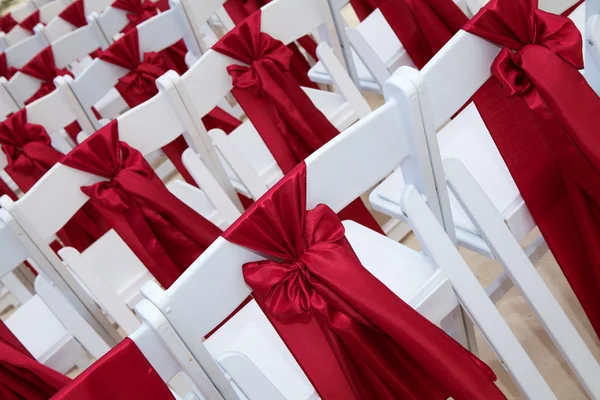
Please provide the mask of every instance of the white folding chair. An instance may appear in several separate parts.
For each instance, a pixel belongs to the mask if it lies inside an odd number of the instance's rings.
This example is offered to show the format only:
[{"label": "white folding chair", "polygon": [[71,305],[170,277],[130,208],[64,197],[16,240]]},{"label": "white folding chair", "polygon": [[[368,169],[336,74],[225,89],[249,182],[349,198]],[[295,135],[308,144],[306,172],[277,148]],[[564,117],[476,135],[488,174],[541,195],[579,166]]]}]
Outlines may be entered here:
[{"label": "white folding chair", "polygon": [[[458,243],[491,258],[497,258],[506,271],[488,287],[488,292],[495,303],[515,284],[536,313],[540,321],[563,354],[586,389],[594,397],[598,397],[600,388],[588,372],[600,373],[598,365],[541,278],[532,265],[549,249],[540,235],[523,251],[518,244],[536,227],[513,180],[475,106],[471,104],[436,134],[436,130],[455,114],[491,75],[490,66],[501,48],[464,31],[459,31],[420,72],[410,68],[402,68],[394,74],[411,80],[418,94],[415,99],[419,104],[421,114],[411,129],[414,136],[426,140],[438,191],[437,196],[444,226],[449,235],[456,238]],[[396,171],[371,193],[370,200],[375,208],[389,215],[401,218],[405,211],[399,201],[404,185],[402,171]],[[447,171],[442,167],[442,157],[458,160],[464,167],[453,167],[453,174],[447,176],[452,192],[451,197],[445,188]]]},{"label": "white folding chair", "polygon": [[[29,296],[5,322],[8,327],[37,360],[63,373],[67,372],[75,365],[85,367],[88,354],[95,359],[101,357],[109,348],[105,342],[78,313],[59,290],[40,273],[35,279],[35,294]],[[2,255],[0,262],[0,276],[3,280],[28,258],[28,253],[8,226],[0,220],[0,251]]]},{"label": "white folding chair", "polygon": [[599,21],[600,15],[600,3],[596,0],[590,0],[585,3],[585,29],[584,46],[585,68],[585,78],[593,89],[598,93],[600,93],[600,52],[598,49],[598,45],[600,37],[600,25]]},{"label": "white folding chair", "polygon": [[[362,264],[399,296],[433,322],[444,327],[445,317],[454,322],[447,331],[465,344],[464,322],[455,306],[460,302],[496,353],[523,393],[531,399],[551,399],[555,397],[436,219],[439,210],[433,213],[422,198],[424,194],[431,203],[436,197],[430,162],[427,158],[425,141],[415,140],[409,132],[411,119],[419,118],[416,87],[407,79],[396,75],[388,82],[386,90],[389,94],[387,103],[349,128],[306,159],[307,177],[307,210],[323,202],[337,212],[398,166],[406,173],[407,185],[401,197],[408,219],[422,246],[422,254],[350,221],[344,222],[346,236]],[[286,399],[300,399],[315,398],[314,391],[286,348],[255,303],[251,302],[215,332],[203,343],[200,339],[223,321],[251,293],[241,274],[241,267],[244,263],[261,259],[260,255],[219,238],[168,290],[162,290],[157,285],[147,284],[141,292],[160,309],[225,398],[236,398],[213,359],[231,350],[246,355]],[[253,388],[239,368],[229,367],[226,363],[221,365],[240,387]],[[360,156],[370,162],[355,162]],[[266,398],[258,394],[253,399]]]},{"label": "white folding chair", "polygon": [[[0,49],[4,50],[21,40],[32,34],[30,32],[17,25],[9,32],[0,32]],[[38,9],[32,1],[26,1],[11,9],[10,14],[17,23],[20,23]]]},{"label": "white folding chair", "polygon": [[[0,201],[6,212],[10,213],[43,254],[53,268],[73,279],[78,279],[89,294],[126,332],[132,332],[140,325],[129,309],[139,300],[139,287],[152,277],[145,267],[114,231],[110,231],[81,253],[69,248],[58,251],[73,275],[67,272],[62,262],[49,248],[47,243],[89,199],[80,188],[103,179],[95,175],[76,170],[58,163],[53,167],[18,201],[14,202],[4,196]],[[160,93],[148,101],[118,117],[120,139],[147,155],[171,142],[185,131],[177,116],[172,110],[164,93]],[[225,228],[237,219],[239,212],[209,173],[205,170],[195,154],[189,152],[184,157],[186,165],[195,168],[189,171],[203,190],[193,187],[181,181],[169,184],[168,188],[184,202],[218,226]]]},{"label": "white folding chair", "polygon": [[[44,24],[48,23],[70,4],[72,0],[54,0],[37,8],[31,3],[26,3],[32,5],[26,8],[31,11],[26,15],[28,16],[34,12],[39,11],[40,15],[40,24]],[[3,36],[0,36],[0,46],[5,49],[32,35],[33,33],[17,25],[8,33]]]},{"label": "white folding chair", "polygon": [[[63,36],[75,30],[79,29],[57,15],[44,26],[36,27],[36,32],[44,35],[48,43],[53,43]],[[109,0],[84,0],[83,3],[84,9],[84,13],[86,16],[94,12],[98,13],[101,12],[109,6],[112,2]],[[102,37],[104,40],[102,33],[98,32]]]},{"label": "white folding chair", "polygon": [[[202,141],[195,149],[201,152],[202,159],[232,198],[232,186],[245,196],[257,199],[284,175],[251,122],[247,121],[228,135],[219,131],[211,132],[209,137],[200,119],[211,111],[232,89],[232,80],[227,71],[226,67],[236,61],[209,49],[182,77],[171,71],[157,81],[160,88],[174,87],[180,95],[172,97],[173,103],[183,120],[189,124],[189,129],[201,132]],[[370,112],[370,107],[353,83],[331,48],[325,43],[321,43],[317,50],[319,57],[333,76],[339,93],[334,93],[308,88],[304,89],[313,102],[338,129],[342,130]],[[263,7],[261,24],[263,31],[287,44],[323,26],[330,32],[334,29],[328,8],[320,1],[277,0]],[[333,39],[337,45],[333,47],[339,49],[339,43]]]}]

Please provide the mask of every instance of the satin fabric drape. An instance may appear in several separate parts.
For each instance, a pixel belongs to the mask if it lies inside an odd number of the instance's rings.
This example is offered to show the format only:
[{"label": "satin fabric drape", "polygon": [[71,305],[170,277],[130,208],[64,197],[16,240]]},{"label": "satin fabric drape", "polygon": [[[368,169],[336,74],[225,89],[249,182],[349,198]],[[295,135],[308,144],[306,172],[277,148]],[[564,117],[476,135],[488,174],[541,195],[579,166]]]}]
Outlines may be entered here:
[{"label": "satin fabric drape", "polygon": [[174,400],[174,397],[167,386],[131,338],[126,338],[88,368],[52,398],[52,400],[130,400],[134,399],[155,400]]},{"label": "satin fabric drape", "polygon": [[[266,4],[271,0],[227,0],[224,4],[225,9],[235,24],[238,25],[243,22],[246,18]],[[301,86],[309,87],[318,89],[318,85],[310,80],[308,76],[308,72],[311,67],[305,57],[304,57],[295,43],[290,43],[287,47],[293,52],[292,61],[290,65],[290,72]],[[319,61],[316,52],[317,45],[313,38],[307,35],[296,40],[314,60]]]},{"label": "satin fabric drape", "polygon": [[36,10],[22,21],[18,24],[19,26],[33,34],[34,33],[34,29],[33,29],[39,22],[40,24],[40,11]]},{"label": "satin fabric drape", "polygon": [[84,4],[83,0],[76,0],[62,11],[58,16],[75,27],[79,28],[87,25],[87,22],[84,8]]},{"label": "satin fabric drape", "polygon": [[431,400],[448,398],[479,400],[505,399],[493,382],[495,377],[491,369],[403,301],[362,266],[346,238],[340,219],[328,206],[321,204],[306,212],[306,165],[301,163],[262,197],[223,234],[224,239],[264,255],[271,260],[246,263],[242,268],[244,279],[253,291],[252,295],[278,332],[320,395],[324,399],[398,399]]},{"label": "satin fabric drape", "polygon": [[[61,159],[63,155],[52,147],[50,138],[44,128],[40,125],[28,123],[26,109],[22,109],[8,117],[0,125],[0,143],[2,150],[7,157],[8,165],[5,170],[11,177],[23,192],[27,192],[53,165]],[[65,245],[74,247],[81,252],[106,232],[106,228],[98,218],[98,214],[93,208],[88,206],[76,213],[57,235]]]},{"label": "satin fabric drape", "polygon": [[[129,106],[134,107],[148,100],[158,93],[155,81],[171,68],[182,75],[187,69],[184,59],[186,51],[185,44],[181,41],[160,52],[145,52],[141,61],[140,56],[138,31],[134,28],[113,44],[100,55],[100,60],[129,69],[129,73],[119,79],[115,87]],[[163,150],[187,182],[191,184],[195,184],[193,179],[181,161],[181,155],[188,146],[183,136],[181,136],[162,148]],[[237,127],[241,122],[217,107],[209,113],[209,119],[203,120],[207,129],[221,128],[228,133]]]},{"label": "satin fabric drape", "polygon": [[116,119],[99,130],[64,157],[60,162],[65,165],[109,179],[81,189],[106,219],[110,225],[138,257],[163,287],[168,288],[181,274],[220,234],[221,230],[170,193],[141,154],[124,142],[119,141],[118,124]]},{"label": "satin fabric drape", "polygon": [[13,67],[9,67],[7,61],[6,57],[6,53],[2,52],[1,54],[0,52],[0,77],[4,77],[8,80],[9,79],[18,71],[17,69]]},{"label": "satin fabric drape", "polygon": [[379,9],[408,53],[416,67],[421,69],[469,19],[452,0],[351,0],[352,5],[361,21],[377,8]]},{"label": "satin fabric drape", "polygon": [[600,119],[600,100],[577,69],[583,68],[582,39],[577,27],[568,18],[539,11],[535,0],[492,0],[464,29],[504,47],[491,66],[493,76],[474,96],[475,103],[513,177],[528,208],[553,254],[583,307],[597,334],[600,334],[600,304],[597,300],[600,289],[600,150],[598,146]]},{"label": "satin fabric drape", "polygon": [[[261,11],[258,10],[226,35],[212,49],[250,66],[230,65],[228,69],[233,81],[232,93],[270,150],[282,171],[286,173],[324,144],[340,133],[315,106],[296,81],[288,73],[293,53],[279,41],[260,31]],[[341,211],[344,219],[352,219],[379,232],[381,228],[359,198]]]},{"label": "satin fabric drape", "polygon": [[141,23],[149,19],[158,14],[159,11],[166,11],[169,7],[168,0],[159,0],[155,2],[151,0],[116,0],[111,6],[114,8],[120,9],[127,12],[127,17],[129,22],[122,31],[123,33],[127,33]]},{"label": "satin fabric drape", "polygon": [[7,33],[11,31],[18,23],[14,19],[10,13],[9,13],[1,17],[0,18],[0,31]]},{"label": "satin fabric drape", "polygon": [[0,319],[0,398],[4,400],[47,400],[59,390],[69,383],[70,379],[35,360],[26,349]]}]

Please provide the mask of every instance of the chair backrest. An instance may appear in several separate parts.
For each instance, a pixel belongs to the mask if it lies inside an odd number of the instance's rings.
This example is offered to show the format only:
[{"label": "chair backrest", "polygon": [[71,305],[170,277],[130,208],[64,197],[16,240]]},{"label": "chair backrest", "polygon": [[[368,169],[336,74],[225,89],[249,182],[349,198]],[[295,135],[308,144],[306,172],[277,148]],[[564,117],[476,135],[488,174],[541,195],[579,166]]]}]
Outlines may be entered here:
[{"label": "chair backrest", "polygon": [[98,29],[97,25],[93,24],[89,24],[69,32],[52,41],[52,48],[57,68],[64,68],[86,56],[98,49],[106,49],[110,44],[104,37],[104,36]]},{"label": "chair backrest", "polygon": [[598,43],[600,43],[600,2],[596,0],[591,0],[585,3],[585,36],[584,45],[585,49],[584,53],[585,59],[585,78],[593,89],[598,93],[600,93],[600,52],[598,49]]},{"label": "chair backrest", "polygon": [[[69,84],[91,121],[99,128],[99,122],[90,109],[111,90],[121,77],[129,73],[127,69],[96,59],[77,77],[73,80],[67,78]],[[178,8],[172,8],[142,23],[137,26],[140,49],[140,58],[147,52],[159,51],[175,43],[184,37],[187,27],[182,23]],[[112,13],[110,6],[105,12]]]},{"label": "chair backrest", "polygon": [[[221,9],[225,0],[206,0],[202,1],[186,0],[175,0],[172,4],[179,3],[183,12],[188,19],[191,27],[196,38],[201,38],[204,36],[204,32],[202,32],[201,27],[203,25],[220,9]],[[194,54],[199,55],[203,53],[210,48],[204,41],[200,40],[199,45],[200,45],[199,52],[194,52]]]},{"label": "chair backrest", "polygon": [[[53,43],[64,35],[72,31],[78,29],[57,15],[40,30],[40,33],[44,35],[49,43]],[[113,2],[109,0],[83,0],[84,13],[86,16],[94,12],[101,12],[109,6]]]},{"label": "chair backrest", "polygon": [[4,77],[0,77],[0,119],[4,119],[8,115],[19,110],[20,108],[8,90],[7,85],[8,81]]},{"label": "chair backrest", "polygon": [[[6,49],[21,40],[31,35],[31,32],[17,25],[9,32],[0,32],[0,49]],[[17,23],[19,23],[26,19],[27,17],[37,10],[37,8],[32,1],[26,1],[12,8],[10,13]]]},{"label": "chair backrest", "polygon": [[4,51],[6,55],[8,65],[18,69],[22,67],[49,44],[47,43],[44,38],[36,35],[32,35],[25,38],[14,45],[9,47]]},{"label": "chair backrest", "polygon": [[[89,199],[81,190],[81,186],[90,185],[105,179],[98,176],[71,168],[61,164],[57,163],[22,197],[14,203],[6,198],[2,198],[2,205],[18,220],[23,218],[29,222],[25,224],[35,227],[36,233],[43,238],[48,238],[55,234]],[[185,130],[169,103],[165,94],[160,93],[153,98],[118,117],[120,140],[125,142],[145,155],[149,154],[161,148],[182,134]],[[28,109],[28,119],[33,122],[37,120],[34,112],[31,117]],[[33,107],[38,101],[27,107]],[[203,182],[198,182],[201,187]]]},{"label": "chair backrest", "polygon": [[[95,130],[76,104],[76,100],[69,88],[62,84],[58,84],[60,85],[51,93],[27,105],[27,118],[29,123],[42,125],[46,130],[52,140],[53,146],[58,150],[66,154],[73,148],[70,142],[64,135],[63,128],[75,121],[77,121],[84,132],[91,133]],[[4,153],[0,153],[0,169],[6,168],[6,159]]]},{"label": "chair backrest", "polygon": [[[307,177],[306,208],[311,209],[322,202],[336,211],[340,210],[397,167],[401,167],[409,183],[403,197],[409,220],[431,262],[447,275],[463,305],[509,370],[516,376],[522,378],[519,383],[524,385],[528,394],[534,393],[545,398],[554,398],[547,385],[491,302],[422,198],[421,193],[430,193],[434,190],[424,178],[430,175],[429,166],[421,144],[411,138],[410,129],[414,117],[418,117],[418,105],[414,103],[416,88],[402,76],[393,76],[387,84],[388,101],[384,105],[337,136],[306,159]],[[198,339],[212,330],[251,294],[242,275],[241,265],[261,259],[260,255],[219,238],[206,250],[170,288],[164,291],[155,285],[146,285],[141,292],[162,311],[224,396],[230,396],[230,388],[221,386],[224,381],[214,369],[214,363]],[[367,158],[369,163],[356,163],[357,156]],[[190,307],[190,305],[211,304],[211,307]],[[424,190],[416,190],[414,184]]]}]

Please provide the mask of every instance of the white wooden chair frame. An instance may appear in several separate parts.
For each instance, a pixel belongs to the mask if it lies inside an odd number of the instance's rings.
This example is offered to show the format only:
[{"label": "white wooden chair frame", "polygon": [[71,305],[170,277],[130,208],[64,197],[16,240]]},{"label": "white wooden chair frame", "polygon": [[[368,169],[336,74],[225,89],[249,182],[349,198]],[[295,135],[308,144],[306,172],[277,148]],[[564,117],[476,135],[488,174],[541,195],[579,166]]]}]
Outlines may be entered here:
[{"label": "white wooden chair frame", "polygon": [[[412,118],[419,118],[416,88],[405,77],[395,76],[388,82],[387,89],[389,96],[386,104],[342,133],[306,159],[307,173],[307,210],[323,202],[337,212],[400,164],[406,173],[408,183],[402,195],[402,202],[410,223],[421,243],[423,250],[443,281],[450,283],[460,302],[475,322],[523,393],[531,399],[551,399],[555,397],[494,306],[439,224],[440,209],[432,211],[423,201],[422,192],[433,204],[436,197],[430,162],[421,156],[426,149],[426,142],[412,139],[408,131]],[[214,328],[250,294],[241,274],[241,266],[246,262],[261,259],[259,255],[219,238],[166,292],[153,284],[147,284],[142,290],[143,295],[159,308],[193,354],[225,399],[238,398],[200,339]],[[436,313],[446,304],[442,301],[414,303],[416,294],[411,293],[409,304],[417,307],[426,316],[439,322],[440,315]],[[382,237],[355,223],[345,223],[347,235],[356,227],[372,237]],[[244,375],[226,368],[226,372],[241,386],[252,383],[244,382]],[[347,154],[369,155],[370,163],[358,163]],[[355,251],[364,264],[363,256],[370,252],[369,248],[360,250],[355,246]]]},{"label": "white wooden chair frame", "polygon": [[[0,50],[4,50],[30,35],[32,34],[19,26],[15,26],[10,32],[0,32]],[[30,15],[38,9],[38,8],[33,1],[26,1],[14,7],[10,13],[16,22],[19,23],[26,19]]]},{"label": "white wooden chair frame", "polygon": [[[128,333],[138,327],[128,305],[135,305],[135,294],[143,282],[151,278],[141,263],[137,260],[118,236],[106,234],[93,245],[100,248],[91,260],[73,249],[64,249],[59,252],[75,275],[68,272],[60,259],[56,257],[46,243],[87,201],[88,197],[79,188],[104,179],[60,164],[54,166],[23,196],[16,203],[7,197],[0,198],[0,204],[23,226],[27,236],[32,238],[33,244],[44,255],[46,263],[66,280],[78,280],[84,284],[76,286],[88,288],[87,298],[95,298],[111,317]],[[185,130],[178,118],[171,109],[166,94],[161,93],[118,118],[120,138],[146,156],[180,136]],[[214,223],[224,229],[239,217],[239,211],[228,199],[218,184],[193,153],[188,152],[184,157],[186,164],[194,169],[190,171],[204,191],[182,183],[168,185],[170,189],[192,208],[202,213]],[[124,288],[116,294],[103,279],[98,279],[98,274],[90,265],[101,268],[104,261],[99,259],[101,255],[107,256],[111,251],[133,261],[131,266],[135,267],[129,275],[127,283],[134,288]],[[36,106],[41,99],[28,106],[28,112]]]},{"label": "white wooden chair frame", "polygon": [[[426,140],[437,188],[446,188],[446,178],[452,191],[479,233],[480,243],[473,242],[455,227],[447,190],[437,190],[437,200],[445,229],[449,236],[458,238],[458,242],[475,249],[480,245],[482,254],[498,259],[505,271],[487,290],[495,302],[508,291],[514,282],[537,315],[540,321],[585,388],[592,397],[600,397],[600,386],[593,376],[600,373],[600,368],[564,312],[532,265],[548,250],[541,236],[524,252],[517,243],[536,226],[522,201],[517,210],[511,210],[508,216],[497,210],[483,191],[460,163],[449,161],[443,165],[452,167],[452,176],[442,165],[436,129],[458,111],[462,106],[490,76],[490,66],[501,48],[464,31],[459,31],[420,72],[406,67],[397,71],[394,75],[406,77],[414,84],[421,117],[414,119],[413,136]],[[402,192],[401,172],[395,172],[379,187],[372,192],[370,198],[375,208],[390,215],[400,216],[405,212],[399,202],[389,200]],[[454,76],[449,81],[446,76]]]}]

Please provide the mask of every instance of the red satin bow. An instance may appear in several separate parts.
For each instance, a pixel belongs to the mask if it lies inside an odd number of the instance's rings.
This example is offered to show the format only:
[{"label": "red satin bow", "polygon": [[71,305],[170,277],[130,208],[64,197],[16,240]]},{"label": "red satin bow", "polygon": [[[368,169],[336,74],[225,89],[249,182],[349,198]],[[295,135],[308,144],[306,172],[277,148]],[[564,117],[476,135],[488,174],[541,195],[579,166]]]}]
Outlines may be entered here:
[{"label": "red satin bow", "polygon": [[69,384],[54,396],[51,400],[123,400],[134,399],[157,400],[174,400],[174,397],[167,386],[134,342],[128,338],[124,340],[88,368]]},{"label": "red satin bow", "polygon": [[[0,124],[0,142],[3,151],[7,157],[8,164],[6,171],[23,192],[27,192],[53,165],[61,159],[63,155],[52,147],[50,138],[44,128],[40,125],[28,123],[26,109],[24,108],[8,116],[5,121]],[[58,234],[64,244],[82,251],[106,232],[106,227],[102,227],[102,222],[98,220],[98,215],[92,207],[88,207],[75,214]]]},{"label": "red satin bow", "polygon": [[37,10],[27,17],[21,22],[19,24],[22,28],[32,33],[34,33],[34,29],[33,29],[39,22],[40,24],[40,12],[41,11]]},{"label": "red satin bow", "polygon": [[105,217],[109,223],[161,284],[167,289],[181,274],[221,233],[220,229],[194,211],[169,192],[140,153],[123,142],[119,141],[117,120],[115,120],[98,131],[68,154],[61,162],[67,166],[104,177],[109,179],[81,189]]},{"label": "red satin bow", "polygon": [[339,218],[330,208],[322,204],[306,212],[306,165],[301,163],[260,199],[223,234],[227,240],[267,256],[270,260],[247,263],[242,268],[245,281],[253,290],[253,295],[323,399],[445,399],[450,396],[459,399],[482,400],[505,399],[493,382],[495,377],[488,367],[404,302],[362,266],[346,238]]},{"label": "red satin bow", "polygon": [[0,319],[0,398],[8,400],[17,400],[21,399],[34,400],[45,400],[51,397],[59,390],[70,382],[69,378],[36,361],[26,349],[5,325]]},{"label": "red satin bow", "polygon": [[[257,11],[263,6],[269,3],[271,0],[228,0],[224,3],[224,7],[235,24],[238,25],[244,21],[248,16]],[[308,76],[308,72],[311,67],[305,57],[304,57],[295,43],[290,43],[287,47],[293,52],[293,56],[290,68],[290,72],[301,86],[318,89],[318,85],[310,80]],[[318,60],[316,52],[317,45],[313,38],[307,35],[300,38],[297,41],[314,60]]]},{"label": "red satin bow", "polygon": [[[262,32],[260,26],[262,11],[258,10],[227,34],[213,46],[214,50],[247,65],[230,65],[228,69],[233,81],[233,94],[273,155],[282,171],[286,173],[327,142],[340,133],[315,106],[299,85],[288,72],[291,61],[292,53],[283,43]],[[359,199],[342,211],[345,218],[352,219],[381,233],[381,228]]]},{"label": "red satin bow", "polygon": [[79,28],[87,25],[87,22],[84,8],[84,4],[83,0],[76,0],[62,11],[59,15],[60,18],[68,22],[75,27]]},{"label": "red satin bow", "polygon": [[38,79],[42,81],[40,87],[30,98],[25,101],[26,105],[54,91],[55,87],[53,81],[57,76],[66,75],[73,75],[66,69],[58,69],[56,66],[51,46],[48,46],[21,68],[20,72]]},{"label": "red satin bow", "polygon": [[581,34],[568,18],[547,13],[537,9],[537,2],[533,0],[492,0],[464,29],[504,47],[492,66],[493,77],[474,95],[475,103],[543,236],[582,305],[596,332],[600,335],[600,303],[596,300],[600,287],[600,151],[598,146],[600,119],[600,100],[577,69],[583,67]]},{"label": "red satin bow", "polygon": [[9,79],[18,71],[17,69],[13,67],[9,67],[7,61],[6,57],[6,53],[2,52],[4,53],[0,53],[0,77],[6,77],[4,78]]},{"label": "red satin bow", "polygon": [[158,11],[165,11],[168,7],[168,0],[161,0],[155,2],[151,0],[116,0],[111,6],[114,8],[120,9],[127,12],[127,16],[129,23],[122,31],[123,33],[127,33],[141,23],[157,15]]},{"label": "red satin bow", "polygon": [[11,31],[18,23],[16,21],[12,16],[10,13],[9,13],[1,17],[0,18],[0,31],[7,33]]}]

